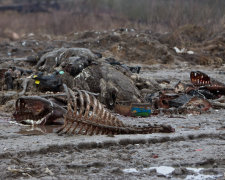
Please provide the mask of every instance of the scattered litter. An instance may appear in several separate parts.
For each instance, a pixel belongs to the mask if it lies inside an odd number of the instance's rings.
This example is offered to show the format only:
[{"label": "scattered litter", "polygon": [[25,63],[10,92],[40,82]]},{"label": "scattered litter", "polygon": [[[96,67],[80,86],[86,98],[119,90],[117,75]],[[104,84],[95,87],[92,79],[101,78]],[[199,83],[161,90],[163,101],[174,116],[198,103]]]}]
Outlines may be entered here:
[{"label": "scattered litter", "polygon": [[197,175],[189,175],[184,179],[187,180],[203,180],[216,179],[223,176],[219,175],[209,175],[199,174]]},{"label": "scattered litter", "polygon": [[156,169],[156,172],[160,174],[162,174],[166,176],[173,172],[175,169],[173,167],[167,166],[161,166],[157,167],[153,167],[147,168],[142,169],[146,171],[147,170],[151,170]]},{"label": "scattered litter", "polygon": [[185,179],[186,180],[205,180],[212,179],[216,179],[223,176],[224,175],[208,175],[202,174],[199,172],[205,168],[193,168],[189,167],[185,169],[192,171],[193,171],[197,174],[193,175],[187,175]]},{"label": "scattered litter", "polygon": [[46,168],[45,171],[45,173],[50,174],[48,175],[52,176],[55,174],[48,168]]},{"label": "scattered litter", "polygon": [[187,51],[187,54],[194,54],[194,52],[192,51]]},{"label": "scattered litter", "polygon": [[[200,171],[205,169],[203,168],[195,168],[187,167],[186,169],[190,171],[192,171],[196,174],[194,175],[187,175],[185,179],[186,180],[200,180],[215,179],[221,177],[223,177],[223,175],[209,175],[201,174]],[[145,168],[143,169],[144,171],[153,170],[155,169],[158,174],[163,174],[161,175],[167,176],[171,174],[175,169],[175,168],[168,166],[158,166],[160,167],[155,167]]]},{"label": "scattered litter", "polygon": [[123,169],[123,172],[128,173],[137,173],[140,172],[135,169],[135,168],[132,168],[128,169]]},{"label": "scattered litter", "polygon": [[203,149],[197,149],[194,151],[203,151]]},{"label": "scattered litter", "polygon": [[174,50],[177,52],[175,53],[181,54],[179,53],[184,53],[185,52],[185,48],[180,49],[176,47],[174,47]]},{"label": "scattered litter", "polygon": [[38,84],[36,85],[40,84],[40,81],[39,80],[35,80],[35,84]]},{"label": "scattered litter", "polygon": [[117,102],[117,104],[115,106],[115,112],[116,112],[123,115],[127,116],[138,117],[149,117],[151,113],[151,104],[145,103],[139,103],[123,102]]},{"label": "scattered litter", "polygon": [[185,48],[180,49],[176,47],[174,47],[175,52],[179,54],[183,54],[186,53],[192,55],[190,54],[194,54],[194,52],[189,50],[189,51]]},{"label": "scattered litter", "polygon": [[26,173],[22,173],[22,175],[27,176],[30,178],[32,178],[32,176],[30,174]]},{"label": "scattered litter", "polygon": [[150,116],[151,112],[151,111],[150,107],[149,109],[147,109],[143,107],[132,107],[131,110],[132,115],[135,116],[147,117]]},{"label": "scattered litter", "polygon": [[26,46],[26,41],[23,41],[22,44],[22,46]]},{"label": "scattered litter", "polygon": [[22,169],[23,168],[18,169],[9,167],[6,169],[10,172],[15,173],[20,173],[25,176],[32,177],[28,172],[29,172],[33,169],[30,168],[26,168]]},{"label": "scattered litter", "polygon": [[27,125],[25,124],[19,123],[16,121],[9,121],[9,124],[13,124],[21,126],[27,126],[27,127],[31,125]]},{"label": "scattered litter", "polygon": [[196,172],[194,173],[199,173],[200,171],[204,169],[205,168],[194,168],[188,167],[185,169],[192,171]]},{"label": "scattered litter", "polygon": [[153,153],[152,158],[158,158],[160,156],[156,154],[154,154]]}]

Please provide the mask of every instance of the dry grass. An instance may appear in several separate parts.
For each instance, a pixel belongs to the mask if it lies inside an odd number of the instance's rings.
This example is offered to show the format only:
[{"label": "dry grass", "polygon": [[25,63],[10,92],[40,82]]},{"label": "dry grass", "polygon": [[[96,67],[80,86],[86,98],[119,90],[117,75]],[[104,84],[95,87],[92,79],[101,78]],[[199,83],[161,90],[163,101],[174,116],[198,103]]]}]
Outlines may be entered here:
[{"label": "dry grass", "polygon": [[19,13],[14,11],[0,12],[0,36],[5,36],[9,31],[20,34],[33,32],[34,33],[43,33],[59,35],[60,34],[65,34],[76,31],[91,30],[105,30],[122,27],[126,27],[140,29],[148,29],[159,32],[172,31],[185,24],[196,24],[205,27],[210,31],[216,31],[219,29],[224,28],[225,20],[225,1],[221,0],[150,0],[79,0],[75,1],[64,1],[60,10],[52,10],[48,13]]}]

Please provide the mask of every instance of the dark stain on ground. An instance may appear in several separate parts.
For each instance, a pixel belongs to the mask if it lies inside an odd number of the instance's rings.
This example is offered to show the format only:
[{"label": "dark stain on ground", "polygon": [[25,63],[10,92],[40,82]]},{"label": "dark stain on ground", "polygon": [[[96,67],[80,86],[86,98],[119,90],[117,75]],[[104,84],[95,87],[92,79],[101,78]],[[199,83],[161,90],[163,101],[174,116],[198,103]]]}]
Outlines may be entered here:
[{"label": "dark stain on ground", "polygon": [[58,129],[62,126],[58,125],[56,125],[42,126],[41,125],[39,126],[35,125],[37,126],[25,126],[21,127],[19,131],[16,133],[21,134],[26,136],[39,135],[43,135],[49,133],[55,133],[57,130]]}]

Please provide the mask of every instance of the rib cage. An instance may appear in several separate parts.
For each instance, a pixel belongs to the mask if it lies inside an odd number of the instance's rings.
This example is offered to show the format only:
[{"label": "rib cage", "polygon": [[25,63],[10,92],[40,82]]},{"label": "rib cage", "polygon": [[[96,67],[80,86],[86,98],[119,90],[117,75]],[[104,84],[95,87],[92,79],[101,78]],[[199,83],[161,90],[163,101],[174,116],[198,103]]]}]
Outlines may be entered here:
[{"label": "rib cage", "polygon": [[121,134],[145,134],[157,132],[174,132],[174,130],[171,126],[159,125],[151,126],[151,125],[144,127],[127,126],[121,121],[104,108],[102,104],[93,96],[95,95],[90,94],[86,91],[81,90],[77,90],[73,91],[65,86],[64,86],[66,93],[68,97],[68,111],[64,118],[64,125],[58,131],[59,134],[74,134],[93,135],[104,134],[108,135]]}]

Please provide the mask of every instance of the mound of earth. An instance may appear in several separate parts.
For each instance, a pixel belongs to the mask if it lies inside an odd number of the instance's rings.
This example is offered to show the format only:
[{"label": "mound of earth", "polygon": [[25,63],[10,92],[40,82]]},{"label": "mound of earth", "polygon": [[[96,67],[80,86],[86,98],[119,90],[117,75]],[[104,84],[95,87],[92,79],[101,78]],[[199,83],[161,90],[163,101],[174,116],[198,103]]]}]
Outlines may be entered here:
[{"label": "mound of earth", "polygon": [[[29,58],[34,61],[38,61],[44,53],[51,51],[56,48],[72,48],[76,47],[83,48],[88,48],[94,52],[101,53],[104,58],[113,57],[118,60],[127,63],[139,63],[151,65],[154,64],[170,64],[184,62],[203,65],[212,65],[221,66],[225,61],[224,47],[225,40],[223,31],[212,34],[202,27],[194,25],[186,25],[173,32],[161,34],[149,31],[141,31],[133,29],[122,29],[124,28],[108,31],[101,31],[103,32],[94,31],[78,32],[63,36],[54,37],[47,35],[37,35],[31,34],[23,36],[21,39],[14,41],[5,40],[0,43],[0,53],[1,61],[4,65],[5,60],[15,60],[15,58]],[[183,49],[182,53],[178,53],[174,50],[174,46],[182,50]],[[188,54],[187,51],[192,51],[192,54]]]}]

